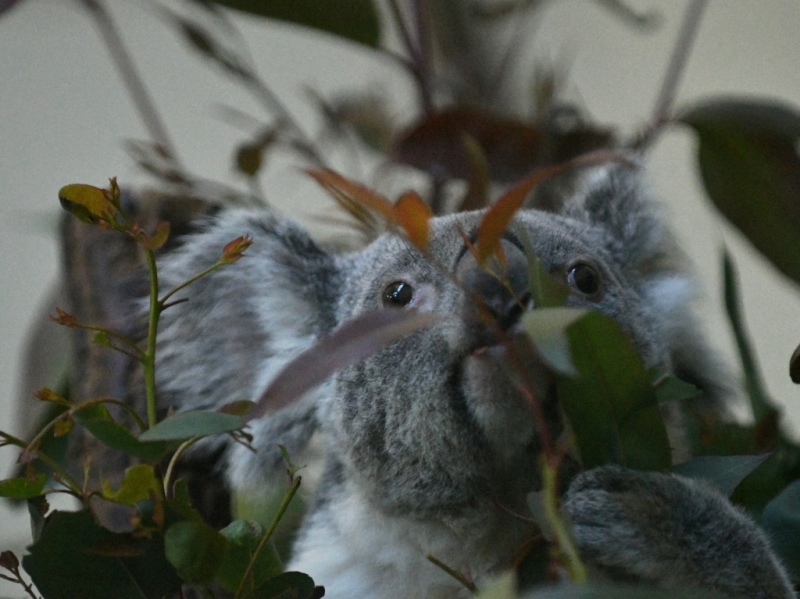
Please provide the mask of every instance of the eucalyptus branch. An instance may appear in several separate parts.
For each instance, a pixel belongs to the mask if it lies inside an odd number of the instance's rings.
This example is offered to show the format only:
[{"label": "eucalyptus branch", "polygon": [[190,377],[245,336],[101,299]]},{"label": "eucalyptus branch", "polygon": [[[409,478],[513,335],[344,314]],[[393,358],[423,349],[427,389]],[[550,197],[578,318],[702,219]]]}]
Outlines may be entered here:
[{"label": "eucalyptus branch", "polygon": [[157,422],[157,414],[155,376],[155,363],[157,328],[162,308],[158,296],[158,276],[154,250],[146,250],[146,257],[150,280],[149,308],[147,348],[142,360],[144,373],[146,397],[148,426],[153,427]]},{"label": "eucalyptus branch", "polygon": [[245,591],[245,586],[252,576],[255,565],[260,555],[268,543],[299,487],[301,483],[302,477],[298,476],[293,480],[292,484],[285,495],[279,508],[269,528],[265,533],[252,556],[238,588],[233,599],[240,599]]},{"label": "eucalyptus branch", "polygon": [[126,49],[120,34],[109,12],[101,0],[79,0],[84,6],[93,18],[108,52],[118,71],[126,87],[144,125],[150,136],[168,158],[174,162],[175,166],[182,170],[175,147],[142,79],[139,74],[130,55]]},{"label": "eucalyptus branch", "polygon": [[708,0],[691,0],[687,7],[677,38],[648,127],[641,139],[634,144],[641,149],[652,143],[663,124],[669,120],[679,84],[687,63],[689,55],[694,43]]},{"label": "eucalyptus branch", "polygon": [[[423,32],[418,32],[418,41],[415,41],[411,31],[410,31],[401,11],[397,0],[389,0],[389,6],[393,17],[410,60],[402,62],[416,80],[421,104],[425,113],[432,113],[433,107],[430,85],[430,67],[424,63],[429,60],[428,50],[423,51],[421,43]],[[393,54],[389,55],[397,60],[403,60]],[[418,22],[420,17],[418,12],[417,17]]]}]

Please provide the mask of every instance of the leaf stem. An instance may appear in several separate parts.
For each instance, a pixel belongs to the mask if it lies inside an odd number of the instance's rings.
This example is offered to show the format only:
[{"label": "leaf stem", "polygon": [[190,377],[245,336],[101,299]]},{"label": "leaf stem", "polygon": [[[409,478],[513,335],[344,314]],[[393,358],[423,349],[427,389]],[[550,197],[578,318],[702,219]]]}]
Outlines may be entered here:
[{"label": "leaf stem", "polygon": [[219,260],[211,266],[207,268],[203,271],[178,285],[165,294],[160,300],[160,304],[162,309],[166,307],[169,299],[178,292],[222,266],[226,264],[226,262]]},{"label": "leaf stem", "polygon": [[543,457],[541,464],[543,483],[543,500],[546,519],[551,526],[558,546],[566,561],[566,566],[573,581],[579,584],[585,583],[587,579],[586,571],[572,540],[571,535],[558,512],[557,474],[559,462]]},{"label": "leaf stem", "polygon": [[157,422],[157,416],[155,374],[155,363],[157,328],[162,306],[158,298],[158,276],[154,250],[146,250],[146,257],[150,280],[149,312],[147,348],[142,360],[144,372],[147,408],[148,428],[153,427]]},{"label": "leaf stem", "polygon": [[234,595],[234,599],[240,599],[243,595],[245,586],[252,576],[255,565],[260,555],[273,534],[299,487],[301,483],[302,477],[297,476],[285,495],[279,508],[269,528],[265,533],[251,558],[247,568],[241,580],[239,587]]},{"label": "leaf stem", "polygon": [[180,457],[190,446],[194,444],[202,438],[202,436],[196,436],[182,443],[176,450],[170,460],[163,479],[164,494],[167,499],[171,496],[169,491],[170,483],[175,465]]},{"label": "leaf stem", "polygon": [[428,554],[425,558],[438,567],[457,581],[474,594],[477,594],[478,590],[475,584],[463,574],[447,565],[432,555]]}]

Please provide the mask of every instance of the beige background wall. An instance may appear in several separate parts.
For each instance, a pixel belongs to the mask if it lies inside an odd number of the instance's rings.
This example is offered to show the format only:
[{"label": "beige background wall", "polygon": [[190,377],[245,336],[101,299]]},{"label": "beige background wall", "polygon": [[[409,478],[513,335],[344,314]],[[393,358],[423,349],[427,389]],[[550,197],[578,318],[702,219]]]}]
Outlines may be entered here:
[{"label": "beige background wall", "polygon": [[[63,184],[77,181],[102,185],[115,174],[124,184],[142,184],[147,180],[124,153],[122,139],[146,137],[92,25],[74,2],[62,0],[29,0],[0,19],[0,340],[0,427],[17,431],[18,374],[28,332],[47,310],[46,297],[56,281],[58,255],[54,234],[58,210],[56,192]],[[701,308],[716,346],[733,361],[735,354],[720,302],[720,247],[729,245],[740,267],[746,316],[769,389],[784,404],[794,423],[800,422],[800,390],[789,382],[787,360],[800,340],[800,291],[749,250],[740,236],[716,218],[701,195],[692,158],[693,140],[686,131],[673,131],[663,137],[652,156],[652,182],[693,262],[705,294]],[[664,25],[657,33],[646,35],[630,31],[589,0],[561,0],[549,8],[535,38],[539,54],[570,65],[572,98],[580,99],[594,118],[633,131],[650,114],[685,1],[626,0],[639,9],[655,8],[664,15]],[[152,3],[111,0],[109,4],[187,165],[209,178],[242,184],[231,172],[231,148],[246,136],[221,120],[217,106],[226,104],[263,116],[251,99],[188,53],[155,14]],[[683,102],[722,92],[758,94],[783,99],[800,110],[800,4],[793,0],[711,0],[678,98]],[[408,111],[410,100],[405,78],[390,63],[338,42],[295,29],[238,19],[261,73],[300,120],[313,130],[315,117],[301,88],[309,83],[324,94],[355,87],[384,89],[398,112]],[[281,160],[262,182],[271,199],[293,214],[309,215],[331,207],[287,162]],[[23,546],[29,537],[25,515],[0,507],[0,548]],[[15,452],[1,450],[0,473],[8,473]]]}]

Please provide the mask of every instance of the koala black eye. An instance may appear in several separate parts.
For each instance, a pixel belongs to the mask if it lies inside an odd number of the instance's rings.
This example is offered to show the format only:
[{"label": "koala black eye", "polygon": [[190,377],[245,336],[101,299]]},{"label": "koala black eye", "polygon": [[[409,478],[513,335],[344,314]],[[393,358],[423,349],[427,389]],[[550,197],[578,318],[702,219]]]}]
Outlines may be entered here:
[{"label": "koala black eye", "polygon": [[600,275],[596,269],[588,263],[582,262],[578,262],[571,267],[568,272],[567,279],[568,284],[582,294],[588,296],[595,296],[601,291],[602,283]]},{"label": "koala black eye", "polygon": [[409,304],[412,300],[414,291],[411,285],[402,281],[395,281],[386,286],[383,292],[382,301],[384,307],[403,307]]}]

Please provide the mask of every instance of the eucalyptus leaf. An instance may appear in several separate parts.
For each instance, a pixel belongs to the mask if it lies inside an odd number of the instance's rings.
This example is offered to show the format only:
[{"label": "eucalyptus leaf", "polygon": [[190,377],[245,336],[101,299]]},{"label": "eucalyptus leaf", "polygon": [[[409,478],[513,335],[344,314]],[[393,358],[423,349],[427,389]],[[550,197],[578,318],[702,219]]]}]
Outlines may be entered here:
[{"label": "eucalyptus leaf", "polygon": [[800,203],[800,159],[796,146],[800,138],[800,112],[793,107],[772,102],[743,99],[720,99],[706,102],[684,112],[678,119],[693,128],[699,138],[698,158],[702,178],[709,197],[722,214],[748,238],[756,248],[782,272],[796,282],[800,282]]},{"label": "eucalyptus leaf", "polygon": [[658,380],[654,386],[657,399],[659,403],[679,401],[683,401],[696,398],[702,394],[701,390],[693,384],[686,382],[673,375],[668,375]]},{"label": "eucalyptus leaf", "polygon": [[205,523],[193,521],[182,521],[174,524],[167,529],[164,538],[164,552],[169,562],[173,565],[184,580],[191,583],[207,583],[212,581],[218,572],[223,555],[229,544],[226,538],[217,531]]},{"label": "eucalyptus leaf", "polygon": [[789,571],[791,578],[796,581],[800,579],[800,480],[794,482],[781,492],[777,497],[767,504],[760,519],[760,523],[770,537],[771,545],[781,558],[783,563]]},{"label": "eucalyptus leaf", "polygon": [[243,595],[244,599],[281,599],[285,598],[308,599],[314,590],[315,586],[314,581],[306,574],[298,572],[286,572],[270,579],[261,585],[257,587],[250,593]]},{"label": "eucalyptus leaf", "polygon": [[524,314],[522,321],[524,328],[542,359],[551,367],[559,373],[572,376],[578,375],[570,353],[570,343],[566,331],[567,327],[574,323],[586,314],[586,310],[563,307],[530,310]]},{"label": "eucalyptus leaf", "polygon": [[567,329],[573,361],[578,371],[578,377],[561,376],[558,380],[559,400],[571,427],[584,467],[590,468],[613,462],[634,469],[665,471],[671,467],[671,450],[665,427],[650,378],[636,350],[627,336],[614,321],[598,312],[590,312]]},{"label": "eucalyptus leaf", "polygon": [[55,512],[46,519],[41,536],[30,548],[30,554],[22,557],[22,564],[43,597],[50,599],[138,599],[145,597],[164,597],[177,596],[180,591],[180,581],[174,569],[166,560],[158,539],[136,538],[131,535],[111,533],[99,526],[91,512],[85,510],[78,512]]},{"label": "eucalyptus leaf", "polygon": [[376,48],[380,37],[380,23],[377,10],[372,0],[299,0],[213,0],[217,4],[259,16],[281,20],[316,29]]},{"label": "eucalyptus leaf", "polygon": [[153,441],[186,440],[194,437],[215,435],[239,430],[245,425],[242,417],[235,415],[216,412],[198,410],[183,412],[174,415],[160,422],[139,436],[139,441]]},{"label": "eucalyptus leaf", "polygon": [[91,418],[86,418],[79,413],[75,418],[78,422],[91,432],[94,437],[109,447],[117,449],[148,462],[156,462],[167,452],[168,444],[159,442],[144,442],[136,437],[126,428],[115,421],[101,417]]},{"label": "eucalyptus leaf", "polygon": [[29,499],[41,495],[48,476],[42,473],[31,477],[23,477],[4,480],[0,481],[0,497],[4,497],[14,499]]},{"label": "eucalyptus leaf", "polygon": [[[257,523],[238,519],[219,532],[229,541],[222,558],[220,568],[216,576],[216,581],[224,588],[232,592],[239,588],[246,570],[255,553],[264,531]],[[282,564],[279,556],[273,544],[269,542],[260,553],[252,571],[251,587],[255,588],[282,572]]]},{"label": "eucalyptus leaf", "polygon": [[705,480],[712,483],[726,496],[730,496],[742,480],[754,470],[769,457],[768,455],[750,456],[705,456],[697,457],[674,467],[673,472],[691,478]]}]

